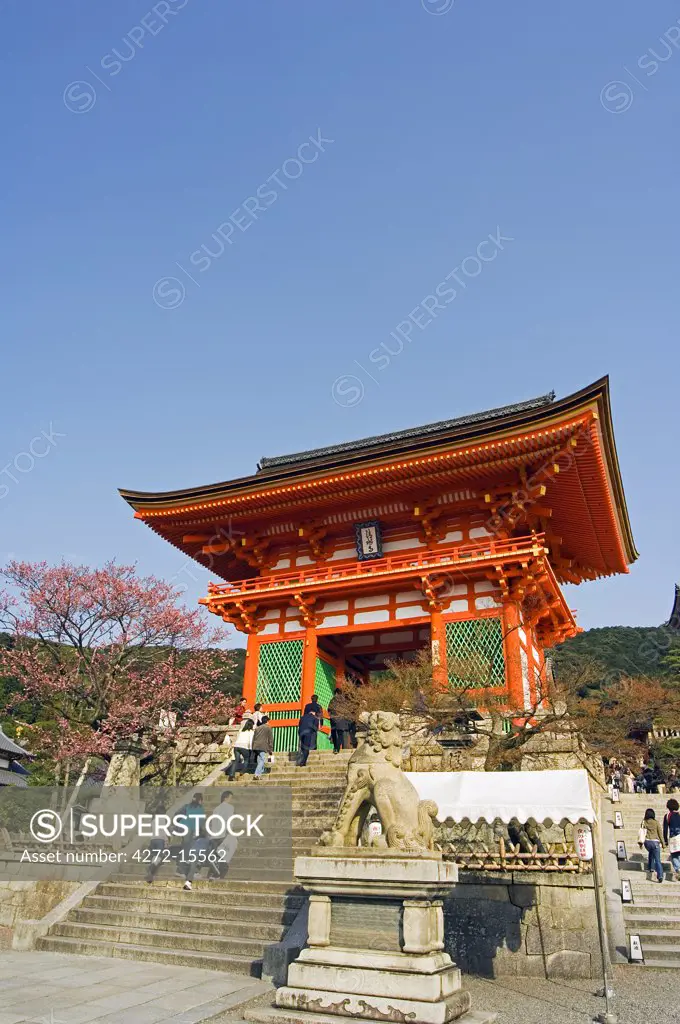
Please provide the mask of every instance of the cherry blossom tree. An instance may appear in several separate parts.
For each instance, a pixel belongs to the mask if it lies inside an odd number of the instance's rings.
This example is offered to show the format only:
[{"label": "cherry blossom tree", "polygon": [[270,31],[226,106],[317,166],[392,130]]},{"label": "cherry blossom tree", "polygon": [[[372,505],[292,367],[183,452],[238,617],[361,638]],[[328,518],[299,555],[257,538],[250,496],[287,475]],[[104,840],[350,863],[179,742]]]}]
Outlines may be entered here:
[{"label": "cherry blossom tree", "polygon": [[178,605],[179,592],[161,578],[138,576],[135,567],[110,562],[98,569],[64,563],[59,565],[13,561],[0,571],[0,629],[8,634],[7,646],[0,647],[0,674],[13,680],[6,692],[4,714],[33,708],[32,720],[20,726],[28,747],[52,760],[63,783],[65,765],[83,772],[94,757],[108,763],[117,745],[136,736],[147,765],[163,759],[158,756],[175,744],[179,728],[227,721],[235,701],[220,692],[219,683],[230,670],[229,652],[220,648],[225,633],[208,627],[201,612]]}]

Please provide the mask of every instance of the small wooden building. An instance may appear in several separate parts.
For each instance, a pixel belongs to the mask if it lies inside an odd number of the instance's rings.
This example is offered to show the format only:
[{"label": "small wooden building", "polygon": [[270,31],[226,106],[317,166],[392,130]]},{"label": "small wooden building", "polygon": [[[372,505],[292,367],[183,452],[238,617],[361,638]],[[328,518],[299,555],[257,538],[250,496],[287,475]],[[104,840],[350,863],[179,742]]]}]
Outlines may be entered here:
[{"label": "small wooden building", "polygon": [[0,787],[11,786],[25,789],[27,785],[27,777],[29,773],[24,763],[33,758],[29,752],[5,735],[4,731],[0,727]]}]

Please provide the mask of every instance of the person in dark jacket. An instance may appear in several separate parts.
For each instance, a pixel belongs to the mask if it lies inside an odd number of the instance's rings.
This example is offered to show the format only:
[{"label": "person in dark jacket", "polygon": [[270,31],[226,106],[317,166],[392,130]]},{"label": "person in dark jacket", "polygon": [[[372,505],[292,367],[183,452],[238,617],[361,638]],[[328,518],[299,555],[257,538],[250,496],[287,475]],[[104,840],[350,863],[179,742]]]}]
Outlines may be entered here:
[{"label": "person in dark jacket", "polygon": [[310,750],[315,748],[315,743],[320,723],[319,717],[312,712],[305,712],[301,717],[299,723],[299,750],[296,762],[297,766],[302,767],[306,766]]},{"label": "person in dark jacket", "polygon": [[[320,726],[323,721],[323,709],[318,700],[317,694],[312,694],[310,701],[304,706],[303,715],[310,713],[316,715]],[[312,737],[312,744],[311,749],[316,749],[317,743],[317,732],[315,732]]]},{"label": "person in dark jacket", "polygon": [[343,700],[342,692],[340,688],[336,688],[335,693],[329,704],[328,709],[330,718],[331,734],[335,754],[339,753],[341,749],[349,746],[349,739],[351,724],[350,720],[347,716]]},{"label": "person in dark jacket", "polygon": [[318,696],[316,694],[312,694],[310,701],[304,706],[303,714],[313,713],[318,717],[321,718],[323,714],[323,710],[318,700]]},{"label": "person in dark jacket", "polygon": [[[668,800],[666,805],[668,813],[664,816],[663,827],[663,837],[664,843],[668,845],[670,850],[670,858],[674,881],[680,881],[680,805],[676,799],[672,798]],[[677,851],[673,850],[675,845],[679,846]]]},{"label": "person in dark jacket", "polygon": [[256,754],[257,760],[254,775],[254,779],[259,779],[264,772],[267,757],[273,755],[273,733],[271,728],[268,723],[268,716],[262,716],[261,724],[255,729],[252,746],[252,750]]}]

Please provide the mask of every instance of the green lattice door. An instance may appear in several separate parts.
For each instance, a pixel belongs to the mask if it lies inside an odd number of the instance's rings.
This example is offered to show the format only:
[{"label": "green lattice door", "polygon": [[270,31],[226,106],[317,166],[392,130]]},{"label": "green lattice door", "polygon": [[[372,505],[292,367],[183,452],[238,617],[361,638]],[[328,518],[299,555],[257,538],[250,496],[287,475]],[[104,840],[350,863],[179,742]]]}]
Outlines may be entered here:
[{"label": "green lattice door", "polygon": [[448,676],[450,685],[454,687],[502,687],[505,683],[505,669],[501,620],[494,617],[454,621],[445,623]]},{"label": "green lattice door", "polygon": [[[303,646],[303,640],[291,640],[270,642],[260,645],[256,700],[264,704],[299,704],[301,693]],[[294,751],[298,749],[298,726],[291,725],[273,728],[275,751]],[[272,721],[297,717],[298,712],[289,710],[272,710],[267,713]]]},{"label": "green lattice door", "polygon": [[[322,707],[327,708],[335,692],[336,680],[336,668],[317,655],[315,670],[315,692]],[[317,749],[330,749],[332,745],[330,739],[326,733],[319,732],[317,740]],[[329,720],[325,719],[324,724],[329,726]]]}]

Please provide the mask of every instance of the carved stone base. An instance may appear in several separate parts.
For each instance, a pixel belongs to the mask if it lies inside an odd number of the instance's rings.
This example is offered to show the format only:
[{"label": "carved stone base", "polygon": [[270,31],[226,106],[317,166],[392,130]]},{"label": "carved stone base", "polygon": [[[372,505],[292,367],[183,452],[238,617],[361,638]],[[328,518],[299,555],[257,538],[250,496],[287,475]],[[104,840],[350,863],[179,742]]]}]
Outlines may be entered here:
[{"label": "carved stone base", "polygon": [[277,990],[275,1011],[252,1010],[245,1015],[252,1021],[285,1021],[312,1024],[349,1017],[361,1021],[384,1021],[393,1024],[483,1024],[495,1020],[495,1015],[470,1013],[470,994],[462,989],[460,972],[444,949],[442,898],[457,879],[457,868],[433,854],[410,855],[394,851],[374,853],[349,849],[320,852],[317,856],[297,858],[295,874],[310,892],[308,943],[296,961],[289,966],[287,985]]},{"label": "carved stone base", "polygon": [[[337,1015],[322,1013],[314,1013],[307,1011],[274,1007],[256,1007],[246,1011],[244,1015],[245,1019],[256,1024],[340,1024]],[[497,1019],[498,1014],[481,1011],[470,1010],[456,1020],[456,1024],[493,1024]],[[356,1020],[362,1019],[357,1015]]]},{"label": "carved stone base", "polygon": [[[321,989],[303,989],[284,987],[277,991],[276,1001],[277,1007],[370,1020],[390,1022],[394,1024],[409,1024],[417,1022],[424,1024],[444,1024],[461,1016],[470,1009],[471,999],[469,993],[460,990],[442,999],[428,1002],[414,998],[402,998],[342,992],[331,992]],[[415,986],[411,978],[411,993],[415,995]]]}]

